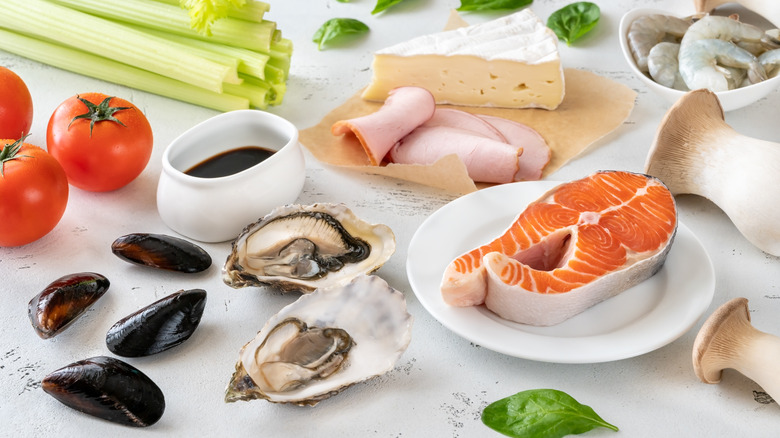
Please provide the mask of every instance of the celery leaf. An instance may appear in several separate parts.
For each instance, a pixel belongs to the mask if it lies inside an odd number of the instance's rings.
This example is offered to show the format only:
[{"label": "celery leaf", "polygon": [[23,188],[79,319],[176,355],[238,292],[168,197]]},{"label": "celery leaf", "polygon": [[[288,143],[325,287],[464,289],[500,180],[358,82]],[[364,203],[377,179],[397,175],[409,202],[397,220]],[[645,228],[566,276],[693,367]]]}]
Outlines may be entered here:
[{"label": "celery leaf", "polygon": [[245,0],[179,0],[180,6],[188,11],[190,18],[190,27],[201,34],[207,35],[211,35],[211,27],[216,20],[226,17],[230,6],[240,7],[245,4]]}]

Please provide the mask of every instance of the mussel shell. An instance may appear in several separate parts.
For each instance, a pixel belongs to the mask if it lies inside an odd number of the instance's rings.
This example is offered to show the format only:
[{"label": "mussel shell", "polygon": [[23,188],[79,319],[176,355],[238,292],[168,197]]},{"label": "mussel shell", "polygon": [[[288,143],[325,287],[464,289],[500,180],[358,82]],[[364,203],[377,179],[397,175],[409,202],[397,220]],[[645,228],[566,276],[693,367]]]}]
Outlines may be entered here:
[{"label": "mussel shell", "polygon": [[46,376],[42,382],[42,389],[47,393],[69,407],[84,413],[116,423],[128,426],[141,427],[149,426],[160,420],[165,408],[164,396],[161,390],[150,378],[134,367],[118,359],[102,356],[98,356],[73,363],[55,371]]},{"label": "mussel shell", "polygon": [[209,268],[213,262],[210,255],[198,245],[183,239],[161,234],[136,233],[121,236],[112,243],[112,252],[120,258],[131,263],[160,269],[191,273],[201,272]]},{"label": "mussel shell", "polygon": [[198,289],[179,291],[155,302],[120,320],[109,329],[106,336],[106,344],[111,352],[124,357],[137,357],[146,356],[161,352],[181,344],[190,337],[198,326],[204,310],[206,301],[206,291]]},{"label": "mussel shell", "polygon": [[44,339],[51,338],[66,329],[108,290],[110,283],[106,277],[97,273],[83,272],[63,276],[49,284],[45,289],[31,299],[28,305],[28,314],[32,325],[38,335]]}]

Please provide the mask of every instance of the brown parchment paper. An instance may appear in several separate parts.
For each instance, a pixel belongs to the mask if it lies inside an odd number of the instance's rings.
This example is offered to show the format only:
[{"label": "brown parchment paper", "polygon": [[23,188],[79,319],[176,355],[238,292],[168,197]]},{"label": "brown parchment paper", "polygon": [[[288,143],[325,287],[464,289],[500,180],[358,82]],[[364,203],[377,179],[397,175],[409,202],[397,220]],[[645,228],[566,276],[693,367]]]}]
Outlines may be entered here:
[{"label": "brown parchment paper", "polygon": [[[582,152],[590,145],[619,127],[628,117],[634,105],[636,92],[624,85],[590,72],[569,68],[564,70],[565,91],[564,100],[556,110],[491,108],[479,107],[445,106],[475,113],[498,116],[526,124],[539,132],[546,140],[552,151],[551,160],[544,170],[542,178],[545,178]],[[460,193],[469,193],[477,190],[478,186],[469,178],[464,164],[454,155],[446,156],[432,165],[408,165],[392,163],[380,166],[371,166],[368,158],[354,135],[333,136],[329,130],[336,121],[348,119],[372,113],[379,109],[383,103],[366,101],[361,98],[361,91],[330,112],[316,125],[300,132],[300,141],[316,159],[323,163],[373,174],[384,175]]]}]

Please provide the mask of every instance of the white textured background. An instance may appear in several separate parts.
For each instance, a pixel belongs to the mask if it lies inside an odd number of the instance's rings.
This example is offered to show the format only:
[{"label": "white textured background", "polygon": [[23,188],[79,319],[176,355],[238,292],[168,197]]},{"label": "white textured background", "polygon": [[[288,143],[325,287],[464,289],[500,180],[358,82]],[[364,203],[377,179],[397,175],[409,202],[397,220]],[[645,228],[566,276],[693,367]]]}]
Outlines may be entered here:
[{"label": "white textured background", "polygon": [[[622,429],[617,436],[640,436],[777,437],[780,409],[776,403],[764,404],[754,394],[761,387],[736,372],[727,371],[720,385],[701,384],[693,373],[690,357],[693,340],[704,318],[674,343],[639,357],[601,364],[575,365],[542,363],[506,356],[470,343],[447,330],[421,307],[405,276],[408,241],[427,216],[456,196],[400,181],[324,167],[307,154],[307,179],[299,203],[344,202],[367,221],[387,223],[397,235],[398,251],[378,274],[404,293],[415,322],[411,344],[392,372],[355,386],[311,409],[260,402],[225,404],[222,397],[242,345],[254,336],[267,319],[297,296],[264,289],[233,290],[222,283],[219,273],[230,244],[203,245],[215,262],[205,273],[188,276],[147,270],[127,264],[109,253],[113,239],[129,232],[171,233],[156,214],[155,193],[163,149],[174,137],[216,112],[55,69],[0,51],[0,65],[11,68],[25,80],[33,96],[36,111],[30,142],[44,146],[47,118],[59,103],[78,92],[99,91],[131,100],[145,112],[155,132],[155,149],[149,166],[135,182],[117,192],[96,194],[72,188],[65,217],[51,234],[23,248],[0,248],[0,436],[55,436],[416,437],[499,437],[480,422],[481,411],[489,402],[529,388],[555,388],[565,391]],[[460,3],[455,0],[407,0],[382,15],[370,16],[374,0],[340,3],[334,0],[269,0],[273,8],[268,15],[296,45],[285,104],[272,110],[304,130],[369,82],[372,54],[376,49],[443,28],[449,10]],[[178,289],[205,288],[209,294],[203,321],[192,338],[181,346],[152,357],[128,360],[161,386],[168,404],[163,418],[149,429],[135,430],[89,417],[67,408],[43,392],[39,382],[48,373],[74,361],[97,355],[110,355],[104,343],[105,332],[116,320]],[[564,66],[584,69],[613,79],[638,91],[636,106],[625,124],[550,177],[557,180],[574,179],[604,168],[641,171],[653,134],[668,105],[633,77],[620,53],[617,33],[620,17],[633,7],[655,7],[682,15],[694,12],[692,2],[672,0],[597,0],[603,14],[597,28],[573,47],[560,46]],[[715,298],[706,315],[734,296],[748,297],[755,327],[780,335],[780,266],[776,257],[768,256],[750,245],[717,207],[702,198],[679,197],[680,217],[704,243],[717,271]],[[76,324],[52,340],[37,338],[27,318],[27,301],[58,276],[81,271],[99,271],[111,280],[111,289]],[[778,90],[754,105],[727,114],[726,121],[742,134],[774,141],[780,140],[777,116],[780,96]],[[323,21],[335,17],[359,18],[371,27],[370,35],[344,47],[318,52],[310,37]],[[531,7],[543,20],[569,0],[536,0]],[[463,14],[469,22],[485,21],[491,14]],[[590,431],[587,436],[614,436],[610,430]]]}]

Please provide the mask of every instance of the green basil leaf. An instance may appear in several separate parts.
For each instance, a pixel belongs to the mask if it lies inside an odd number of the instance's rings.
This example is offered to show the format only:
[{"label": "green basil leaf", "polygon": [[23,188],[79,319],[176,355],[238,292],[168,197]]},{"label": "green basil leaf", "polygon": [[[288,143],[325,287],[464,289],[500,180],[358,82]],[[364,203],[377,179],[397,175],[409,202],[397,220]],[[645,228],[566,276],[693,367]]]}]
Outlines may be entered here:
[{"label": "green basil leaf", "polygon": [[337,2],[346,3],[350,2],[350,0],[337,0]]},{"label": "green basil leaf", "polygon": [[547,26],[554,31],[557,36],[569,45],[573,42],[581,37],[595,27],[599,20],[600,16],[600,9],[596,4],[588,2],[576,2],[568,5],[552,13],[548,19]]},{"label": "green basil leaf", "polygon": [[323,46],[335,39],[344,35],[365,33],[369,31],[369,27],[359,20],[348,18],[334,18],[325,22],[315,33],[313,37],[313,42],[318,43],[318,50],[322,50]]},{"label": "green basil leaf", "polygon": [[461,0],[461,5],[456,9],[459,11],[492,11],[517,9],[524,6],[531,4],[533,0]]},{"label": "green basil leaf", "polygon": [[590,407],[581,404],[564,392],[552,389],[537,389],[523,391],[490,404],[482,411],[482,422],[489,427],[507,436],[519,438],[558,438],[573,434],[580,434],[591,430],[597,427],[604,427],[616,431],[617,427],[605,421]]},{"label": "green basil leaf", "polygon": [[371,15],[376,14],[385,10],[399,3],[404,0],[377,0],[376,6],[375,7],[373,11],[372,9]]}]

